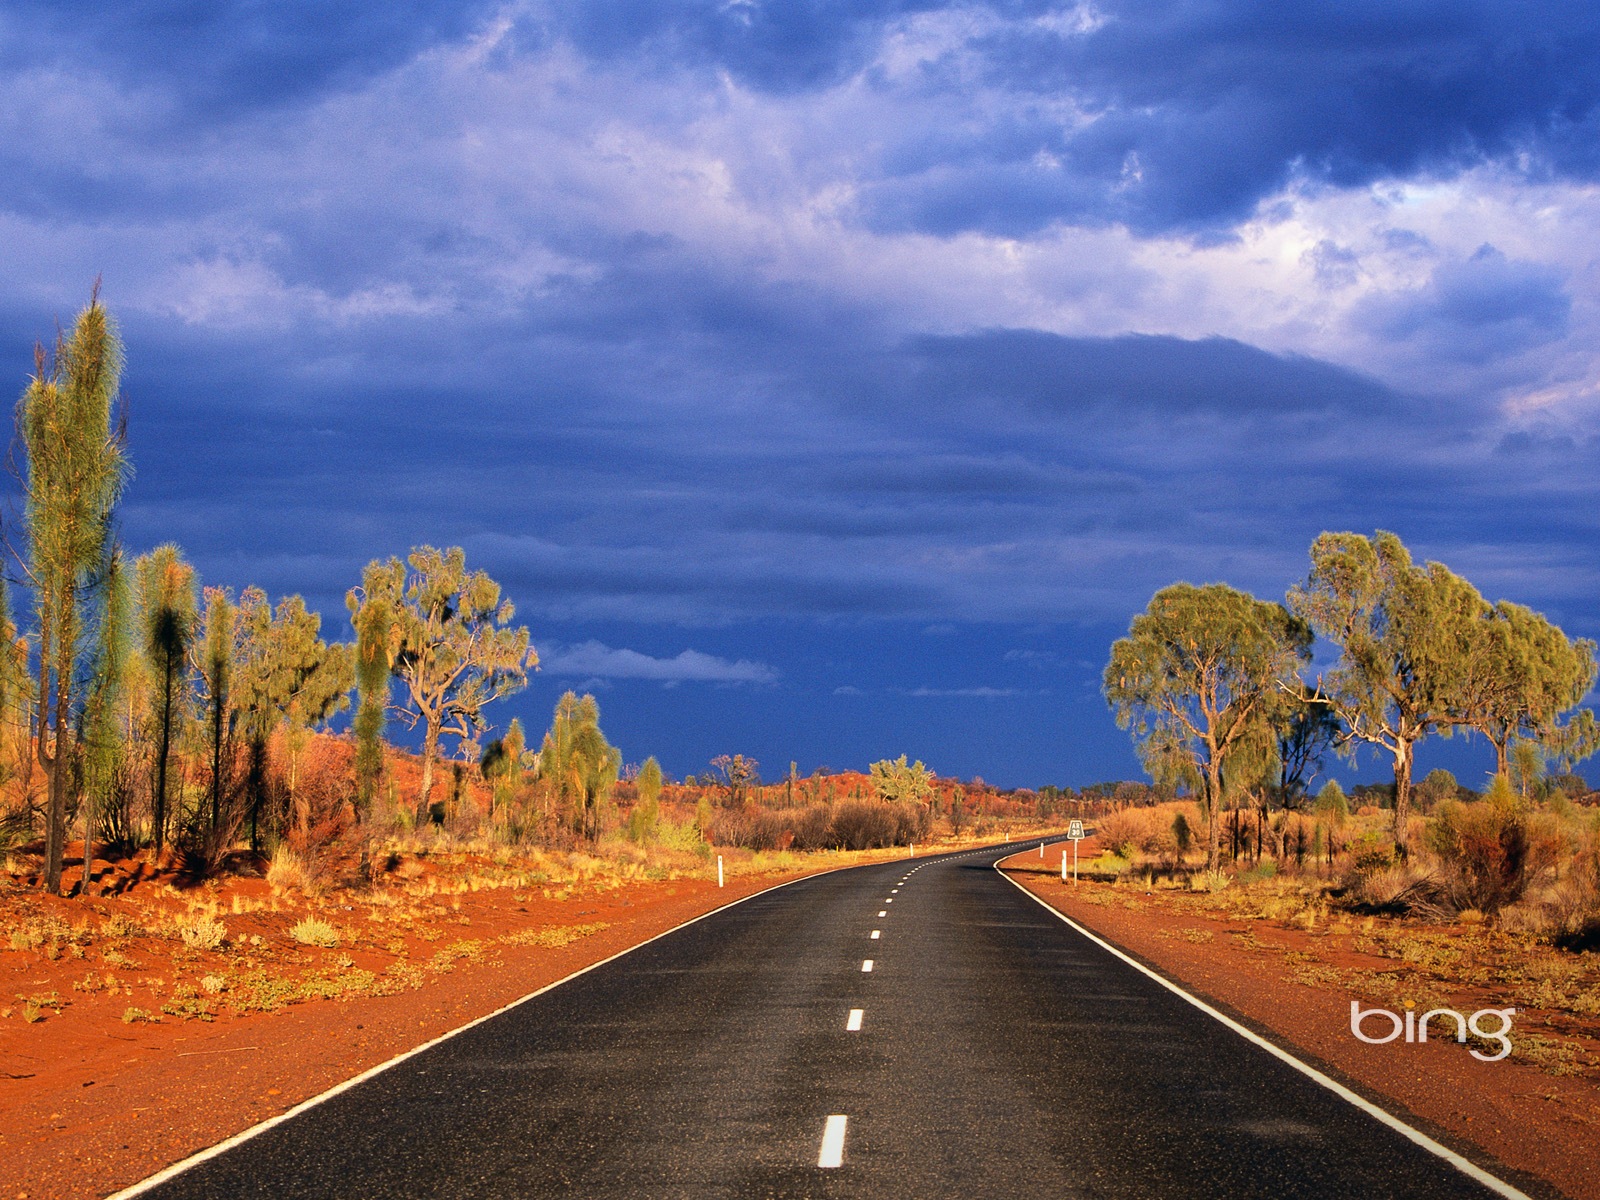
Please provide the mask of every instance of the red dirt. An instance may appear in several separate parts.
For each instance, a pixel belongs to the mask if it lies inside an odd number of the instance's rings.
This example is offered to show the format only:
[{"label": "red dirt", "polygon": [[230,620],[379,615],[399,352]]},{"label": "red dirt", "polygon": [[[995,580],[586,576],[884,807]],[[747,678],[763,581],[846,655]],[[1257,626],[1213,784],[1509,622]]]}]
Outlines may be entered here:
[{"label": "red dirt", "polygon": [[[1327,1066],[1370,1096],[1386,1098],[1389,1108],[1413,1115],[1421,1129],[1480,1147],[1505,1165],[1540,1178],[1576,1200],[1600,1200],[1600,1164],[1593,1151],[1600,1134],[1600,1096],[1592,1079],[1555,1076],[1517,1060],[1482,1063],[1455,1042],[1365,1044],[1351,1035],[1350,1001],[1371,999],[1341,990],[1311,986],[1288,977],[1285,953],[1296,953],[1332,966],[1373,972],[1394,967],[1394,962],[1350,951],[1336,940],[1277,922],[1209,919],[1163,909],[1158,896],[1147,901],[1136,889],[1085,882],[1076,887],[1059,879],[1059,858],[1042,862],[1031,852],[1004,859],[1009,876],[1068,916],[1155,967],[1196,994],[1245,1019],[1315,1065]],[[1465,1012],[1508,1003],[1480,990],[1462,988],[1449,1006]],[[1538,1021],[1539,1014],[1519,1009],[1511,1038]],[[1085,896],[1114,894],[1113,903],[1090,903]],[[1085,841],[1083,858],[1097,852]],[[1204,941],[1186,940],[1189,930]]]}]

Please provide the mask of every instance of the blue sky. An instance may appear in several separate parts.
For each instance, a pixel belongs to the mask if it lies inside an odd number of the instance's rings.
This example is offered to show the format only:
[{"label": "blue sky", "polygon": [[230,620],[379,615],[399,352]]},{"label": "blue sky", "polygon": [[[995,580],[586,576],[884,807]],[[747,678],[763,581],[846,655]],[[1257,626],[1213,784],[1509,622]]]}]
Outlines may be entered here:
[{"label": "blue sky", "polygon": [[[344,594],[366,561],[422,543],[457,544],[506,586],[544,659],[534,685],[500,712],[542,728],[561,689],[594,689],[609,733],[632,762],[654,752],[676,776],[738,750],[772,774],[909,753],[943,773],[1032,785],[1136,776],[1137,763],[1098,695],[1108,644],[1162,584],[1222,580],[1276,599],[1306,571],[1306,547],[1321,529],[1389,529],[1498,597],[1538,606],[1573,634],[1600,635],[1595,414],[1600,398],[1600,12],[1590,3],[896,3],[878,0],[474,4],[344,0],[314,7],[131,2],[107,11],[11,0],[0,5],[0,347],[20,394],[34,343],[80,308],[97,273],[126,337],[134,480],[123,517],[132,547],[178,540],[209,582],[303,593],[342,636]],[[1473,778],[1492,756],[1458,741],[1423,752]]]}]

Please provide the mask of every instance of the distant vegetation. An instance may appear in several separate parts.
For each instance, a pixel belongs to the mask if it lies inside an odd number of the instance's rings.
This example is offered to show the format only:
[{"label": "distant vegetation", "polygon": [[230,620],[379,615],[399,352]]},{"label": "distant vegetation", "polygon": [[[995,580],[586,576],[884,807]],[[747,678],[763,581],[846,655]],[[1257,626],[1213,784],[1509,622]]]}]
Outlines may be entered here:
[{"label": "distant vegetation", "polygon": [[[425,546],[369,564],[347,597],[354,642],[329,642],[301,597],[205,585],[174,543],[132,557],[118,537],[117,506],[132,475],[119,392],[122,351],[115,324],[96,295],[72,326],[36,353],[35,370],[18,406],[15,454],[25,511],[8,540],[32,607],[27,628],[18,628],[0,582],[0,847],[24,873],[37,852],[39,881],[50,892],[89,890],[95,856],[147,853],[195,877],[270,860],[275,881],[313,880],[332,859],[356,860],[368,871],[377,841],[391,836],[479,839],[503,847],[575,849],[608,843],[706,857],[714,845],[759,850],[864,849],[1039,823],[1063,812],[1098,812],[1095,800],[1060,791],[1003,793],[983,783],[943,779],[904,757],[871,765],[871,773],[799,775],[793,765],[780,783],[762,783],[755,760],[739,753],[717,756],[706,775],[674,784],[653,757],[632,768],[603,734],[594,696],[562,695],[537,745],[516,720],[495,737],[491,706],[525,686],[538,655],[497,582],[467,564],[462,549]],[[402,752],[384,738],[394,727],[415,733],[421,754]],[[68,843],[83,840],[80,881],[66,872]],[[331,736],[327,723],[348,711],[348,731]]]}]

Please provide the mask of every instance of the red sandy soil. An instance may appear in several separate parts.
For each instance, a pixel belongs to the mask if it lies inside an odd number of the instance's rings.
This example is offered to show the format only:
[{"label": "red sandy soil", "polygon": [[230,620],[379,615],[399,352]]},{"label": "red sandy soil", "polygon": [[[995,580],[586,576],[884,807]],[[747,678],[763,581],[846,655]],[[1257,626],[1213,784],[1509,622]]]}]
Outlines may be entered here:
[{"label": "red sandy soil", "polygon": [[[1540,1178],[1576,1200],[1600,1200],[1600,1164],[1594,1149],[1600,1138],[1600,1093],[1593,1078],[1557,1077],[1515,1058],[1485,1064],[1456,1042],[1365,1044],[1351,1036],[1350,1000],[1371,1004],[1371,998],[1335,988],[1311,986],[1291,978],[1284,954],[1346,970],[1375,971],[1395,968],[1395,961],[1351,951],[1343,939],[1268,920],[1218,920],[1177,912],[1135,888],[1060,881],[1060,857],[1043,860],[1030,851],[1004,860],[1009,876],[1068,916],[1249,1025],[1263,1031],[1313,1065],[1329,1068],[1345,1082],[1447,1142],[1475,1144],[1506,1165]],[[1481,1007],[1504,1007],[1508,1000],[1465,987],[1455,993],[1449,1006],[1469,1014]],[[1540,1013],[1519,1008],[1511,1036],[1539,1023]],[[1098,852],[1091,839],[1079,851],[1084,862]],[[1380,1032],[1387,1023],[1375,1020],[1371,1032]]]},{"label": "red sandy soil", "polygon": [[[75,993],[67,979],[102,967],[93,945],[81,959],[48,963],[37,953],[0,948],[0,998],[56,990],[67,1006],[28,1025],[16,1013],[0,1023],[0,1199],[103,1197],[434,1037],[711,909],[794,876],[736,876],[720,891],[713,881],[636,882],[609,892],[548,899],[501,890],[463,895],[447,920],[469,926],[415,946],[423,961],[454,938],[484,939],[490,948],[483,957],[396,994],[296,1003],[268,1013],[220,1014],[212,1023],[167,1016],[159,1023],[123,1023],[129,994]],[[491,943],[499,933],[602,923],[607,927],[559,948]],[[47,904],[70,922],[84,919],[79,903],[28,894],[31,905]],[[296,946],[285,952],[294,964],[332,962],[337,952]],[[231,936],[249,936],[251,916],[224,915]],[[129,951],[164,975],[179,973],[134,945]],[[377,967],[377,954],[351,948],[355,966]],[[153,1010],[158,1002],[133,997]]]}]

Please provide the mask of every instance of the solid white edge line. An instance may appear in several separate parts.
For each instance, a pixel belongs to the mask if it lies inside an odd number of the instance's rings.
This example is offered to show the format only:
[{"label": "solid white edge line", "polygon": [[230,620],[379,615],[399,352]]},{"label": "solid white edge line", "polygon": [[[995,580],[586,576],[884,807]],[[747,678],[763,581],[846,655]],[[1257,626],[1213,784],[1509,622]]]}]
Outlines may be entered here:
[{"label": "solid white edge line", "polygon": [[999,875],[1081,935],[1202,1011],[1245,1039],[1267,1051],[1350,1104],[1392,1128],[1422,1148],[1439,1157],[1464,1174],[1509,1200],[1533,1200],[1528,1195],[1452,1150],[1236,1021],[1087,929],[1011,878],[999,867],[1000,859],[993,866]]},{"label": "solid white edge line", "polygon": [[864,1014],[864,1010],[858,1008],[849,1010],[847,1021],[846,1030],[852,1032],[861,1031]]},{"label": "solid white edge line", "polygon": [[678,931],[745,902],[798,883],[843,871],[878,865],[869,863],[842,866],[785,881],[721,905],[572,973],[508,1003],[496,1010],[412,1048],[278,1114],[172,1164],[157,1173],[109,1195],[105,1200],[130,1200],[190,1169],[239,1145],[452,1038],[501,1015],[537,997]]},{"label": "solid white edge line", "polygon": [[841,1167],[848,1116],[835,1114],[827,1117],[817,1165],[821,1168],[836,1168]]}]

